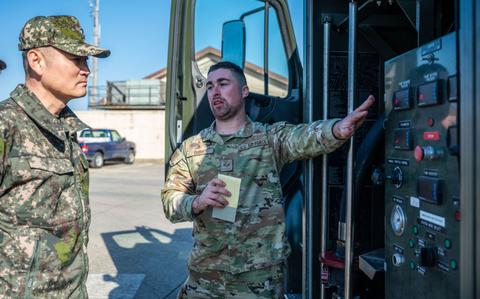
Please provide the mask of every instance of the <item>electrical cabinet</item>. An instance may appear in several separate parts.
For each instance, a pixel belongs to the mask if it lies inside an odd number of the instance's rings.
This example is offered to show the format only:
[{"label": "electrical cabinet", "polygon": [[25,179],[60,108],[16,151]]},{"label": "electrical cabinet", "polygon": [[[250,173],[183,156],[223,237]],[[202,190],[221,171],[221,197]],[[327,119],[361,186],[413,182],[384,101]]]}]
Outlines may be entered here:
[{"label": "electrical cabinet", "polygon": [[461,200],[459,196],[459,143],[457,129],[458,112],[457,107],[460,100],[457,91],[457,58],[454,32],[430,43],[385,62],[385,107],[386,113],[385,132],[385,246],[386,268],[385,280],[386,298],[392,299],[409,298],[459,298],[460,274],[459,269],[460,239],[460,208]]}]

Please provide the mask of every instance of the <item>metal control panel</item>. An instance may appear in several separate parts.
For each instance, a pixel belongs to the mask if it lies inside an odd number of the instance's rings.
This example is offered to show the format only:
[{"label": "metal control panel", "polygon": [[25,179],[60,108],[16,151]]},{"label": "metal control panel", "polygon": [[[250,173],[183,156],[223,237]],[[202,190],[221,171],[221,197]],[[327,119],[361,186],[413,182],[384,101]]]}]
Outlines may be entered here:
[{"label": "metal control panel", "polygon": [[386,298],[392,299],[409,298],[459,298],[459,257],[460,247],[459,233],[461,217],[460,213],[459,180],[459,145],[457,123],[457,107],[460,100],[457,94],[457,75],[455,34],[452,33],[393,59],[385,62],[385,106],[387,118],[385,124],[385,210]]}]

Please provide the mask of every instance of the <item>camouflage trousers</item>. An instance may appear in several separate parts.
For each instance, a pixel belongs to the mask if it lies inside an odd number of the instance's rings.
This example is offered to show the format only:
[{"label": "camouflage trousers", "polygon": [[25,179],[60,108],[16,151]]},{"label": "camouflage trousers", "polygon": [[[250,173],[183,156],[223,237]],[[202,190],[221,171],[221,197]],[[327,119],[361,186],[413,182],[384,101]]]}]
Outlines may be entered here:
[{"label": "camouflage trousers", "polygon": [[284,283],[283,270],[283,264],[279,264],[271,267],[237,274],[232,274],[225,272],[213,270],[206,272],[197,272],[190,269],[189,276],[178,294],[177,299],[206,298],[236,298],[240,299],[269,298],[283,298],[283,287]]}]

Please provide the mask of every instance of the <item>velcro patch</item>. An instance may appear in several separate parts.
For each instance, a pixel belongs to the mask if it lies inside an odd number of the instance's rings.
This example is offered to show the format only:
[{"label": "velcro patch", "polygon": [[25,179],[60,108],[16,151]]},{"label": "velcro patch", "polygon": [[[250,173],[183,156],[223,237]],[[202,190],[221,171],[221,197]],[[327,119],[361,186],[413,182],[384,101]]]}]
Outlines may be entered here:
[{"label": "velcro patch", "polygon": [[201,148],[197,148],[189,150],[186,154],[187,157],[195,156],[199,155],[203,155],[212,154],[214,153],[214,147],[199,147]]},{"label": "velcro patch", "polygon": [[253,140],[247,143],[243,144],[240,145],[238,149],[240,151],[242,151],[250,148],[267,145],[268,143],[265,137],[261,139],[259,139]]},{"label": "velcro patch", "polygon": [[229,172],[233,171],[233,159],[224,159],[222,158],[220,162],[220,171],[223,172]]}]

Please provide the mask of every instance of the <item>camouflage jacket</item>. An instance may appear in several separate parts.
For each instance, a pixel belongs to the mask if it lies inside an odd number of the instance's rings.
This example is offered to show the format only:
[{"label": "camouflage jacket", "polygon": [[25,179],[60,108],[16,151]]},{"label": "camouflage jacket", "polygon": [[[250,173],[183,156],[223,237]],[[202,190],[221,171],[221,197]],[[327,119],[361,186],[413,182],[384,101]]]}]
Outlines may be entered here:
[{"label": "camouflage jacket", "polygon": [[[345,141],[335,139],[332,132],[332,127],[337,120],[317,121],[310,124],[292,125],[281,123],[270,125],[249,121],[241,130],[224,140],[214,129],[214,122],[211,127],[188,139],[175,151],[170,160],[170,167],[162,193],[162,198],[165,214],[172,222],[193,221],[194,247],[189,258],[189,267],[193,270],[200,272],[204,269],[213,269],[236,273],[267,267],[283,261],[288,256],[290,249],[285,233],[284,208],[279,174],[283,166],[291,161],[311,158],[337,149]],[[192,203],[195,197],[203,191],[209,181],[220,173],[241,178],[240,196],[234,224],[213,218],[211,208],[196,216],[192,215]]]},{"label": "camouflage jacket", "polygon": [[0,298],[88,298],[85,282],[88,270],[88,262],[86,254],[87,236],[90,219],[88,196],[88,164],[79,146],[73,139],[75,132],[86,127],[67,106],[57,117],[48,112],[35,95],[23,85],[19,85],[11,94],[11,98],[0,103]]}]

